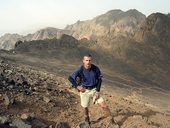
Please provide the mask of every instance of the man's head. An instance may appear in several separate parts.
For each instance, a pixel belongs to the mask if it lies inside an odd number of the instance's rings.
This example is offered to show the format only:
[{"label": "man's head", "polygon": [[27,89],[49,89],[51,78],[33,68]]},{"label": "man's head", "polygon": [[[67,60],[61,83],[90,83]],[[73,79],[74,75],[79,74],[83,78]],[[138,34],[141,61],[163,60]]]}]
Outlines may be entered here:
[{"label": "man's head", "polygon": [[92,56],[90,54],[86,54],[85,56],[84,54],[83,60],[83,64],[85,68],[90,68],[91,66]]}]

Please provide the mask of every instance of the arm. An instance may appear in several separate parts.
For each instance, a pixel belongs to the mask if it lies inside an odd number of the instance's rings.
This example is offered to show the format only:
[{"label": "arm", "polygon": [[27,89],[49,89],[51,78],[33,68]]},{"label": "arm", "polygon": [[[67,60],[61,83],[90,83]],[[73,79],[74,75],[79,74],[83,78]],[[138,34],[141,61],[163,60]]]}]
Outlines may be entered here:
[{"label": "arm", "polygon": [[102,82],[102,77],[103,77],[99,68],[97,66],[96,69],[96,75],[97,75],[96,77],[97,81],[96,86],[96,91],[99,92],[100,92],[100,90]]},{"label": "arm", "polygon": [[77,78],[80,72],[80,68],[76,69],[70,76],[69,74],[68,80],[72,83],[73,87],[77,88],[80,92],[84,92],[85,90],[85,88],[83,86],[79,85],[78,81],[77,83]]},{"label": "arm", "polygon": [[81,68],[77,68],[74,72],[73,70],[73,73],[69,75],[68,79],[71,83],[73,86],[74,87],[76,88],[78,85],[76,81],[76,79],[79,73],[80,69]]},{"label": "arm", "polygon": [[97,81],[96,90],[96,94],[95,95],[97,100],[100,96],[100,91],[102,80],[103,79],[98,79]]},{"label": "arm", "polygon": [[77,87],[77,84],[75,80],[70,76],[69,75],[68,79],[71,83],[73,87]]},{"label": "arm", "polygon": [[102,79],[98,79],[97,82],[96,87],[96,91],[99,92],[100,92],[101,85],[102,81]]}]

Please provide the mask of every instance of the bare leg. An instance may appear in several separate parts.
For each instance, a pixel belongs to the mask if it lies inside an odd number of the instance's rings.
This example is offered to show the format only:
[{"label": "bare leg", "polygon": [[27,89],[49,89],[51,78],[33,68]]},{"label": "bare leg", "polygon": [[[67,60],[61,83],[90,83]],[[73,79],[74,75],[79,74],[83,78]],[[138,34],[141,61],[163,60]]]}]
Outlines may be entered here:
[{"label": "bare leg", "polygon": [[109,124],[108,125],[112,124],[116,124],[116,123],[109,108],[108,108],[104,102],[100,103],[99,105],[103,110],[104,112],[105,110],[106,118],[107,116],[109,120]]},{"label": "bare leg", "polygon": [[86,107],[85,109],[84,107],[85,116],[89,116],[89,114],[88,107]]},{"label": "bare leg", "polygon": [[89,111],[87,106],[85,109],[84,107],[85,117],[85,121],[89,123],[90,124]]},{"label": "bare leg", "polygon": [[100,103],[99,105],[103,110],[105,113],[108,118],[109,116],[112,117],[111,111],[110,110],[106,105],[104,102]]}]

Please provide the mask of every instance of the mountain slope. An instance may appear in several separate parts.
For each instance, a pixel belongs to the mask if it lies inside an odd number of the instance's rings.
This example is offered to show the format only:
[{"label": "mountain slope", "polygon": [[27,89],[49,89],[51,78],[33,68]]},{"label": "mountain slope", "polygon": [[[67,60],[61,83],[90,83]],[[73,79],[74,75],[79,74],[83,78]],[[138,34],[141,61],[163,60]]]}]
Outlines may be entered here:
[{"label": "mountain slope", "polygon": [[47,28],[45,28],[38,31],[30,35],[25,36],[24,39],[27,40],[42,40],[46,39],[59,38],[64,34],[69,34],[69,31],[55,28],[49,27]]},{"label": "mountain slope", "polygon": [[[7,60],[0,60],[0,80],[1,78],[0,85],[0,99],[1,103],[0,128],[24,127],[26,128],[30,127],[37,128],[57,127],[72,128],[79,127],[79,125],[84,119],[84,113],[82,108],[80,105],[80,99],[78,95],[79,94],[76,89],[70,87],[68,81],[64,78],[59,76],[58,74],[37,68],[34,66],[29,66],[17,63],[14,64]],[[122,89],[119,89],[120,92],[117,92],[117,89],[102,85],[102,90],[106,103],[109,107],[113,115],[115,122],[122,128],[141,128],[154,128],[158,127],[165,128],[170,128],[170,116],[168,113],[168,107],[167,111],[151,104],[146,101],[142,101],[143,97],[134,90],[127,93],[126,94],[124,90],[122,95]],[[94,105],[91,101],[90,103],[90,113],[91,127],[96,128],[110,128],[114,127],[109,123],[109,119],[105,117],[98,105]],[[152,96],[152,93],[149,94]]]},{"label": "mountain slope", "polygon": [[[85,21],[79,21],[76,23],[72,25],[68,25],[64,30],[55,28],[48,28],[42,29],[32,34],[29,34],[25,36],[21,36],[21,38],[14,39],[4,35],[5,39],[5,41],[1,41],[2,39],[0,37],[0,44],[1,42],[0,48],[3,49],[9,50],[14,48],[14,46],[15,42],[19,40],[24,41],[24,40],[28,41],[35,40],[41,40],[46,39],[59,38],[64,34],[71,35],[77,39],[87,38],[88,40],[92,40],[97,42],[100,46],[107,44],[112,44],[112,42],[106,40],[120,40],[123,38],[127,39],[132,38],[138,26],[145,18],[145,16],[141,13],[136,10],[129,10],[126,12],[124,12],[120,10],[111,10],[111,11],[96,17],[91,20]],[[8,42],[8,44],[5,44],[5,42]],[[6,45],[7,46],[5,48],[4,45]]]},{"label": "mountain slope", "polygon": [[78,39],[85,38],[95,40],[97,40],[97,38],[102,36],[111,38],[111,39],[115,38],[124,37],[130,37],[135,34],[134,33],[138,27],[138,26],[141,22],[141,21],[145,19],[145,16],[141,13],[136,10],[129,10],[126,12],[124,12],[120,10],[111,10],[106,13],[96,17],[91,20],[85,21],[79,21],[76,23],[72,25],[69,25],[64,29],[72,31],[72,36]]},{"label": "mountain slope", "polygon": [[131,65],[139,72],[140,72],[159,86],[164,86],[165,89],[169,89],[169,85],[170,67],[169,68],[170,62],[170,19],[167,15],[159,13],[154,13],[147,17],[147,18],[140,27],[139,31],[135,33],[134,40],[135,41],[131,41],[131,42],[126,50],[125,56],[127,62]]},{"label": "mountain slope", "polygon": [[0,37],[0,49],[4,49],[8,50],[13,49],[15,44],[18,40],[22,40],[23,36],[16,34],[5,34],[4,36]]},{"label": "mountain slope", "polygon": [[0,49],[2,49],[9,50],[14,49],[15,45],[16,42],[19,41],[25,41],[40,40],[48,39],[59,38],[64,34],[68,34],[71,33],[67,30],[64,30],[55,28],[47,27],[49,28],[45,28],[38,31],[32,34],[29,34],[25,36],[20,35],[16,34],[5,34],[4,36],[0,37]]},{"label": "mountain slope", "polygon": [[[95,62],[101,65],[114,72],[122,73],[132,77],[137,80],[145,82],[164,89],[169,89],[169,84],[170,82],[168,76],[170,76],[170,67],[169,69],[170,61],[170,35],[170,19],[168,15],[157,13],[152,14],[145,19],[145,16],[136,10],[130,10],[126,12],[119,10],[112,10],[91,20],[87,21],[80,21],[73,25],[67,26],[66,30],[57,30],[49,28],[51,32],[56,34],[49,34],[47,30],[42,30],[38,32],[33,36],[29,35],[30,40],[36,39],[33,41],[26,41],[18,46],[15,50],[15,52],[27,53],[41,57],[50,58],[56,58],[64,62],[76,62],[81,59],[82,55],[87,52],[91,53],[96,58]],[[73,36],[64,35],[57,39],[35,40],[38,39],[45,38],[49,37],[52,38],[57,35],[57,31],[61,35],[66,32]],[[77,40],[73,35],[77,35],[77,38],[82,38],[81,40]],[[89,37],[92,39],[88,41],[85,37]],[[95,36],[91,36],[92,33]],[[90,37],[95,37],[93,39]]]}]

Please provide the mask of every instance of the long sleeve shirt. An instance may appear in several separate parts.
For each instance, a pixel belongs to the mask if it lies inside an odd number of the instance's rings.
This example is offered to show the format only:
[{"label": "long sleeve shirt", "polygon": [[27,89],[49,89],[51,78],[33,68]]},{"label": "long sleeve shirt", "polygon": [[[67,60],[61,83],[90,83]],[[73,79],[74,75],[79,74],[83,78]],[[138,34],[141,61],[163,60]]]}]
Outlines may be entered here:
[{"label": "long sleeve shirt", "polygon": [[74,87],[77,87],[78,86],[77,81],[77,77],[80,77],[81,76],[80,82],[81,84],[82,85],[86,87],[95,86],[97,91],[100,91],[102,80],[102,76],[101,72],[99,68],[93,64],[92,63],[91,68],[87,69],[83,66],[79,67],[70,74],[69,78],[68,78],[70,82],[71,82]]}]

